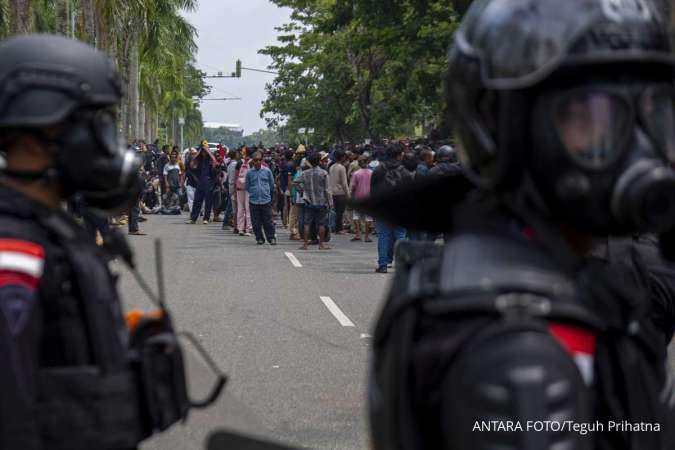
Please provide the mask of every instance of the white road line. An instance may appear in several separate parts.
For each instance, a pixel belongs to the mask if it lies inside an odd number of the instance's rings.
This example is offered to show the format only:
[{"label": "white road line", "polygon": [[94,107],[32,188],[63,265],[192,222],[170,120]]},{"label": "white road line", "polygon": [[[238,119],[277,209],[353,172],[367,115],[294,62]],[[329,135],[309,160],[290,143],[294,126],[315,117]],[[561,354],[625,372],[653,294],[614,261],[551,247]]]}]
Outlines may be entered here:
[{"label": "white road line", "polygon": [[343,327],[354,327],[354,324],[340,309],[330,297],[321,296],[320,298],[321,300],[332,314],[338,321]]},{"label": "white road line", "polygon": [[286,257],[288,258],[294,267],[298,267],[299,268],[303,267],[302,265],[292,252],[285,252]]}]

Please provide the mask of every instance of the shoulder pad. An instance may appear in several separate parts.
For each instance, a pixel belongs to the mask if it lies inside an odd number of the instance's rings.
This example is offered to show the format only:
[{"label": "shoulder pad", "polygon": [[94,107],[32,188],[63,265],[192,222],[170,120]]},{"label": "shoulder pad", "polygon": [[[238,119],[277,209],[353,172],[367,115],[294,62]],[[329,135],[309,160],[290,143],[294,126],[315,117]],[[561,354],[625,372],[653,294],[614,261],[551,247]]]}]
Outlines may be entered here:
[{"label": "shoulder pad", "polygon": [[504,333],[496,334],[464,352],[450,370],[443,383],[441,414],[445,440],[448,448],[483,450],[498,449],[509,450],[534,449],[542,450],[553,449],[587,450],[593,447],[591,438],[561,427],[570,427],[574,424],[591,422],[593,397],[584,383],[574,362],[549,333],[532,330],[512,330]]},{"label": "shoulder pad", "polygon": [[446,245],[442,259],[440,289],[443,294],[452,294],[457,291],[468,292],[506,292],[521,291],[537,293],[551,298],[566,299],[574,299],[576,290],[574,282],[555,263],[550,257],[537,247],[526,242],[507,237],[484,233],[478,234],[465,233],[455,237]]}]

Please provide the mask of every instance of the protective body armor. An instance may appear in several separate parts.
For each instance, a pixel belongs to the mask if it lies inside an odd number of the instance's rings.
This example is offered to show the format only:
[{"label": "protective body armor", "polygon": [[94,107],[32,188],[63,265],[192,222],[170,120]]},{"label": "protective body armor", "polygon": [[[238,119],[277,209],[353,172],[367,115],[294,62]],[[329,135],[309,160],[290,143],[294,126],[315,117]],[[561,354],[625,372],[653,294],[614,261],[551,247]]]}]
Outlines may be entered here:
[{"label": "protective body armor", "polygon": [[[3,393],[0,397],[0,448],[30,450],[38,449],[69,450],[134,448],[158,426],[148,407],[148,390],[143,375],[143,358],[130,347],[130,338],[122,314],[116,286],[116,278],[108,268],[106,255],[70,217],[59,211],[49,211],[11,190],[2,187],[0,194],[0,300],[5,321],[0,318],[0,353],[9,356],[0,378]],[[21,265],[21,258],[40,262],[34,255],[43,256],[44,269],[35,274],[35,291],[10,278],[25,277],[28,265]],[[16,256],[22,248],[43,249],[38,252]],[[12,253],[6,250],[11,243],[16,264],[10,265]]]},{"label": "protective body armor", "polygon": [[[370,391],[371,427],[377,449],[449,449],[458,450],[519,449],[665,449],[668,415],[659,403],[658,394],[664,383],[662,368],[665,355],[657,344],[652,352],[638,347],[646,336],[627,339],[625,328],[621,334],[583,290],[577,276],[557,265],[553,257],[508,224],[497,231],[492,225],[459,229],[445,247],[430,244],[404,243],[397,249],[397,275],[376,329]],[[573,424],[592,424],[597,420],[607,425],[609,421],[660,422],[661,433],[583,433],[572,431]],[[636,365],[620,363],[626,353],[642,362]],[[632,382],[627,394],[622,393],[631,379],[644,378],[646,383]]]}]

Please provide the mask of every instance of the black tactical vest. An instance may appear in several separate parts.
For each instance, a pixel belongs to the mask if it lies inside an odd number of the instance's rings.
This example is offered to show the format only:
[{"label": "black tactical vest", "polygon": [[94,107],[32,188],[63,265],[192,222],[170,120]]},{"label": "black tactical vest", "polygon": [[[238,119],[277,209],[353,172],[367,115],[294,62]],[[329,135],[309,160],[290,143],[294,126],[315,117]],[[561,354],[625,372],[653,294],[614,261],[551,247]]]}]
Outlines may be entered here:
[{"label": "black tactical vest", "polygon": [[43,447],[50,450],[109,449],[133,448],[149,434],[144,428],[137,375],[132,369],[128,343],[128,335],[117,293],[116,279],[109,269],[105,255],[70,217],[59,211],[51,212],[4,188],[0,193],[0,236],[31,241],[42,245],[45,250],[44,274],[37,291],[41,313],[40,342],[37,373],[34,381],[36,421]]}]

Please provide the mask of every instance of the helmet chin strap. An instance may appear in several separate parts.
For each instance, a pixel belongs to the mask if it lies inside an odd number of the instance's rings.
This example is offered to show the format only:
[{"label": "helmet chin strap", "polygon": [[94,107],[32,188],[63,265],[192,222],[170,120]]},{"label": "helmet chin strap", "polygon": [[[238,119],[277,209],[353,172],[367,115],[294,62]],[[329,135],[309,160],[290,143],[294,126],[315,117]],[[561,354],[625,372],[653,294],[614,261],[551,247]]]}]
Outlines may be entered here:
[{"label": "helmet chin strap", "polygon": [[[59,180],[59,172],[56,166],[49,166],[42,170],[14,170],[7,168],[6,160],[0,164],[0,177],[9,178],[19,181],[31,183],[38,182],[42,182],[46,184]],[[58,152],[59,144],[61,143],[59,139],[50,136],[44,131],[40,129],[34,129],[30,132],[44,142],[54,155]],[[3,146],[0,150],[6,151]]]}]

